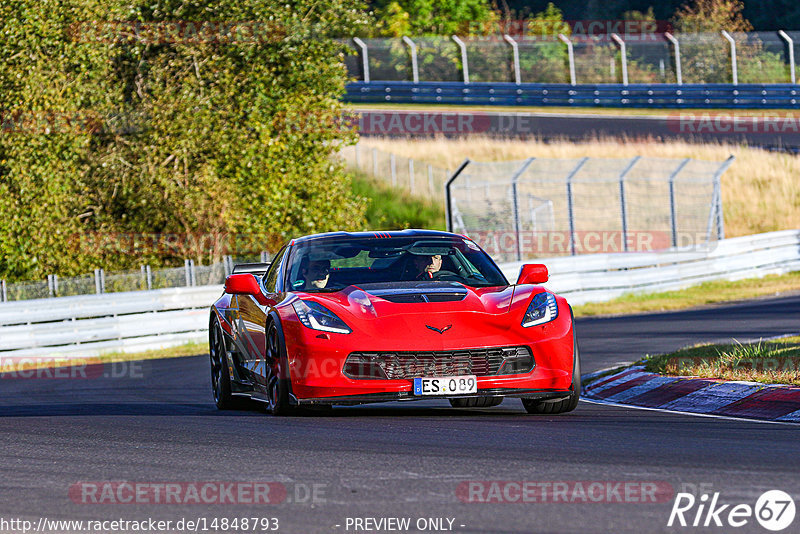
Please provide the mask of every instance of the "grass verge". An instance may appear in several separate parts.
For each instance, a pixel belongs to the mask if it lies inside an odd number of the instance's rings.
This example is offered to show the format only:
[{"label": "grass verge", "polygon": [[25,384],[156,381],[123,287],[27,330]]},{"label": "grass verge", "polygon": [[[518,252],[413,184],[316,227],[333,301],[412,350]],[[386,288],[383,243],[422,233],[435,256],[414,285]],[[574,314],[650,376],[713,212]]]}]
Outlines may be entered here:
[{"label": "grass verge", "polygon": [[0,359],[0,373],[16,373],[33,370],[66,367],[80,367],[119,362],[171,358],[207,354],[208,346],[204,343],[188,343],[183,345],[161,349],[133,353],[113,352],[94,357],[76,358],[54,357],[50,359],[40,357]]},{"label": "grass verge", "polygon": [[644,366],[646,371],[662,374],[706,378],[800,385],[800,335],[782,339],[745,344],[739,343],[715,345],[709,344],[693,346],[668,354],[651,357],[644,361]]},{"label": "grass verge", "polygon": [[352,183],[352,190],[355,195],[369,199],[366,212],[367,228],[371,230],[400,230],[410,228],[419,228],[439,230],[445,230],[445,217],[444,206],[435,201],[417,196],[413,196],[404,189],[392,187],[379,182],[362,173],[354,173]]},{"label": "grass verge", "polygon": [[732,237],[800,227],[800,156],[775,152],[733,144],[698,144],[682,141],[658,141],[658,132],[653,131],[653,139],[597,139],[584,142],[558,141],[546,142],[535,139],[499,139],[476,136],[456,139],[437,138],[431,139],[402,139],[362,138],[361,143],[366,146],[429,163],[440,168],[455,169],[467,156],[474,161],[496,161],[521,160],[529,157],[574,159],[586,156],[596,158],[631,158],[640,154],[655,158],[694,159],[721,162],[733,154],[737,160],[720,178],[726,235]]},{"label": "grass verge", "polygon": [[781,275],[769,275],[765,277],[735,281],[713,281],[680,290],[645,294],[629,294],[607,302],[591,303],[573,306],[575,316],[615,315],[676,310],[718,303],[783,294],[800,290],[800,271]]}]

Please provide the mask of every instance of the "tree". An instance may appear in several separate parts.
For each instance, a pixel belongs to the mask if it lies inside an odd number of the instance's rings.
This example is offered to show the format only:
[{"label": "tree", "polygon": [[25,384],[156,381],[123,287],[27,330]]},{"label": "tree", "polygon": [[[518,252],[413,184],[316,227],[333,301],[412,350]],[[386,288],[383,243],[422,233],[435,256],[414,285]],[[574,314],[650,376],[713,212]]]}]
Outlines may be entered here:
[{"label": "tree", "polygon": [[374,3],[379,23],[380,33],[385,36],[398,37],[405,35],[467,35],[482,35],[495,31],[499,15],[488,0],[376,0]]},{"label": "tree", "polygon": [[[0,47],[0,105],[5,117],[44,117],[45,128],[21,128],[0,137],[0,274],[4,277],[41,277],[46,273],[73,274],[95,267],[133,267],[148,260],[155,265],[184,257],[209,260],[229,251],[219,243],[253,241],[251,250],[272,249],[284,239],[303,233],[363,227],[364,202],[350,194],[348,176],[332,156],[341,144],[354,140],[354,133],[340,126],[340,98],[346,81],[341,45],[333,38],[358,32],[366,22],[362,5],[357,0],[329,0],[321,10],[315,0],[298,0],[291,5],[277,0],[180,1],[24,0],[0,6],[4,37]],[[178,235],[171,247],[154,249],[148,258],[119,246],[119,237],[137,233]],[[253,21],[242,35],[219,21]],[[57,125],[62,118],[84,116],[93,120]],[[127,25],[94,24],[102,20],[133,21]],[[121,129],[120,118],[129,120]]]},{"label": "tree", "polygon": [[673,22],[677,31],[682,33],[681,54],[684,81],[691,83],[728,83],[732,81],[731,53],[729,43],[719,34],[723,29],[732,34],[736,43],[739,81],[743,83],[756,83],[788,81],[788,68],[779,54],[765,50],[763,42],[756,36],[746,34],[753,31],[753,25],[743,16],[744,4],[741,0],[695,0],[684,5],[676,11]]}]

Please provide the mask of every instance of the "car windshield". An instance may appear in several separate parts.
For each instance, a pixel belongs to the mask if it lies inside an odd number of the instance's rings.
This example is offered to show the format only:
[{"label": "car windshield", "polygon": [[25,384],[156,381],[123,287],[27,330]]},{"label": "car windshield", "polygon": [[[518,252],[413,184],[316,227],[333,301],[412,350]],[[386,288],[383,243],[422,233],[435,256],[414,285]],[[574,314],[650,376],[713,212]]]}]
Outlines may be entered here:
[{"label": "car windshield", "polygon": [[414,284],[421,281],[436,282],[451,286],[455,282],[472,287],[492,287],[508,285],[508,281],[488,256],[471,240],[456,236],[410,236],[406,237],[335,237],[314,239],[297,243],[294,247],[287,269],[288,283],[290,289],[315,292],[340,290],[351,285],[368,286],[375,284]]}]

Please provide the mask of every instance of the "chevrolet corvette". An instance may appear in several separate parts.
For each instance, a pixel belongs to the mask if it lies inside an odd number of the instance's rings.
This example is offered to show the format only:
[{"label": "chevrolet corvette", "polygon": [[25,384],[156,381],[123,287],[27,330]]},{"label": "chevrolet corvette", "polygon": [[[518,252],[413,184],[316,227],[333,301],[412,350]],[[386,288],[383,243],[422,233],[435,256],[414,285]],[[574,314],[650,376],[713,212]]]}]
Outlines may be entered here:
[{"label": "chevrolet corvette", "polygon": [[391,232],[325,233],[290,240],[269,263],[241,264],[226,278],[223,295],[211,306],[209,329],[211,381],[214,400],[219,409],[231,409],[247,398],[264,403],[270,413],[286,416],[299,408],[447,398],[453,407],[480,408],[499,405],[506,397],[520,398],[527,413],[552,414],[573,411],[580,397],[580,363],[571,308],[566,300],[541,286],[549,279],[545,265],[523,264],[515,284],[510,283],[488,254],[467,236],[428,230],[408,230]]}]

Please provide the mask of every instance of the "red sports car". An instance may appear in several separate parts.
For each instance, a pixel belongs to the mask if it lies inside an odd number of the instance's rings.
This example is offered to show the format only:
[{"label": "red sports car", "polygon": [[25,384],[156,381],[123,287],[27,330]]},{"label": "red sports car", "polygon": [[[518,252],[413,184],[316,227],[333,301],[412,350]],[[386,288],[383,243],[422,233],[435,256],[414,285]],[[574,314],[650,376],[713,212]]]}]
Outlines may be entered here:
[{"label": "red sports car", "polygon": [[580,395],[580,367],[571,309],[566,300],[539,286],[549,278],[545,265],[524,265],[516,284],[511,285],[487,253],[467,237],[438,231],[407,230],[394,232],[328,233],[294,239],[281,249],[270,264],[239,264],[226,280],[224,294],[212,305],[210,317],[210,362],[214,399],[220,410],[234,407],[241,396],[263,402],[274,415],[285,415],[299,407],[306,407],[447,398],[453,407],[485,407],[498,405],[506,397],[518,397],[528,413],[561,413],[575,409]]}]

